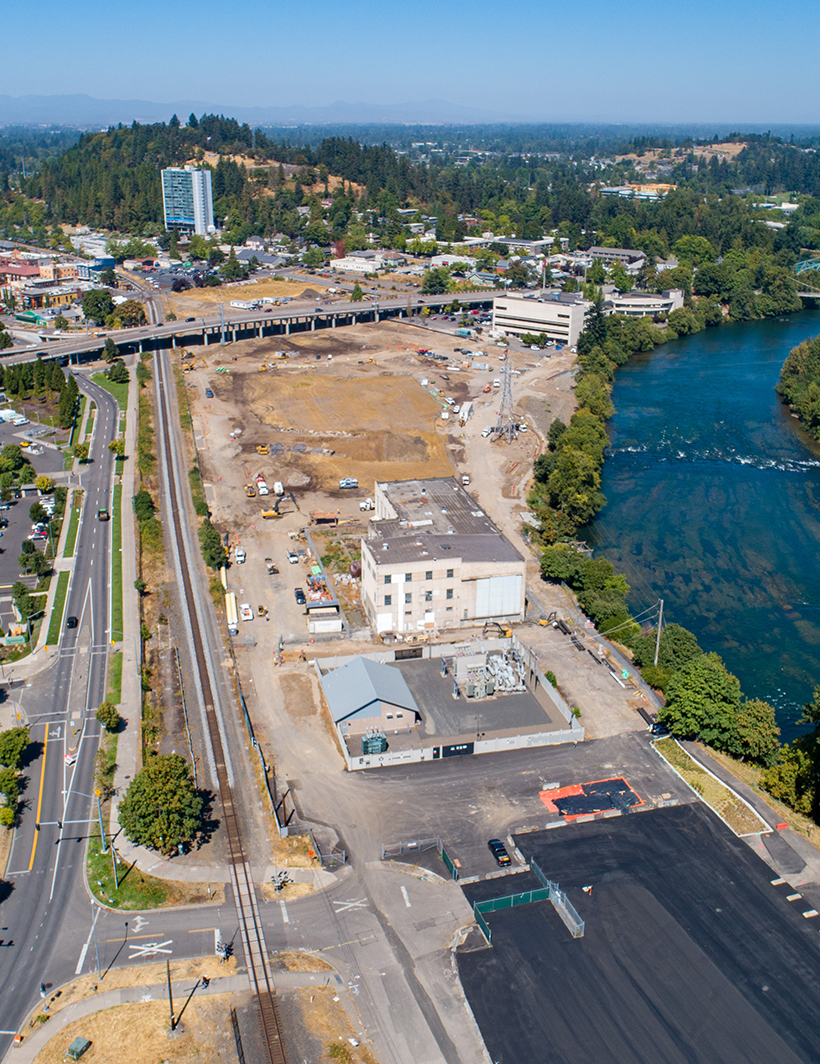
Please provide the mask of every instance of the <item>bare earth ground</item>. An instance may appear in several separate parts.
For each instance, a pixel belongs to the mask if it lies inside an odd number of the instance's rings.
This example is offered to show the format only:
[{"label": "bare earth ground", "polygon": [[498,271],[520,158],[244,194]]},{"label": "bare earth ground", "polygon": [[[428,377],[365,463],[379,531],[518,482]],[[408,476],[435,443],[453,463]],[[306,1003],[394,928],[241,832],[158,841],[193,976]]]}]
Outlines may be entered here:
[{"label": "bare earth ground", "polygon": [[250,300],[268,297],[288,296],[299,299],[306,291],[305,283],[284,281],[265,280],[252,284],[233,284],[210,288],[193,288],[181,293],[167,293],[167,300],[171,309],[177,314],[178,318],[184,318],[199,311],[210,315],[220,303],[225,303],[228,308],[231,300]]}]

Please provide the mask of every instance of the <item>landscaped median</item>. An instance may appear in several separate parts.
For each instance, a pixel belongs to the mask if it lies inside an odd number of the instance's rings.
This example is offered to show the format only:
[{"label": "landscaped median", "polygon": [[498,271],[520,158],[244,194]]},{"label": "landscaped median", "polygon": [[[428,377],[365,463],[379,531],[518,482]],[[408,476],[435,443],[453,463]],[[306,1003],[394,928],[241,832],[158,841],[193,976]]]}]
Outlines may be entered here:
[{"label": "landscaped median", "polygon": [[79,525],[79,521],[82,509],[82,502],[83,496],[81,492],[75,491],[72,498],[72,503],[69,514],[69,523],[64,544],[63,557],[70,558],[74,556],[75,548]]},{"label": "landscaped median", "polygon": [[739,836],[758,834],[771,830],[756,812],[725,785],[690,756],[672,736],[653,742],[655,750],[725,823]]},{"label": "landscaped median", "polygon": [[122,547],[122,484],[118,484],[114,487],[111,520],[112,526],[111,549],[111,577],[112,583],[111,606],[111,643],[118,642],[123,639],[123,570]]},{"label": "landscaped median", "polygon": [[69,571],[61,571],[58,575],[55,596],[53,601],[47,637],[47,645],[55,646],[59,644],[62,627],[62,622],[70,575]]}]

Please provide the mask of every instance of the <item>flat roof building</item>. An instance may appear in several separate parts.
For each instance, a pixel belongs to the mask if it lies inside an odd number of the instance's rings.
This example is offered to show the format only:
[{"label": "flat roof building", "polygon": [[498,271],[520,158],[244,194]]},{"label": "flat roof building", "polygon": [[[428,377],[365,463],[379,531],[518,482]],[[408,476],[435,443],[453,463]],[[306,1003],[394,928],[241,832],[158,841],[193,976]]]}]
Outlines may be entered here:
[{"label": "flat roof building", "polygon": [[525,612],[525,560],[454,477],[375,484],[375,513],[367,538],[362,539],[362,599],[367,618],[378,633],[455,628],[491,619],[520,620]]},{"label": "flat roof building", "polygon": [[209,170],[199,170],[192,167],[163,169],[161,173],[165,223],[166,229],[179,229],[193,232],[199,235],[206,235],[215,231],[214,225],[211,174]]},{"label": "flat roof building", "polygon": [[621,293],[614,291],[605,296],[604,309],[605,314],[619,314],[632,317],[654,316],[660,314],[668,314],[684,306],[684,292],[678,288],[660,293],[636,292]]},{"label": "flat roof building", "polygon": [[564,344],[575,345],[584,326],[586,314],[591,304],[576,293],[555,292],[534,296],[507,295],[494,299],[492,328],[500,333],[521,334],[544,334],[551,340]]}]

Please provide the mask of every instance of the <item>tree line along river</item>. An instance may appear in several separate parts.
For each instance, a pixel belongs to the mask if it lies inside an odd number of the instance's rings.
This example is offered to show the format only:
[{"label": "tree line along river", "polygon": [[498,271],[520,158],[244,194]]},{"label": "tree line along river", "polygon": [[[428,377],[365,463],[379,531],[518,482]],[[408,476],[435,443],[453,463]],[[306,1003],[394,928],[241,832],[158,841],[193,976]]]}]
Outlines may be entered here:
[{"label": "tree line along river", "polygon": [[663,597],[666,622],[677,622],[695,633],[703,649],[717,651],[740,680],[745,696],[766,699],[774,705],[785,742],[798,732],[795,723],[815,684],[820,684],[820,446],[812,442],[774,392],[782,365],[793,346],[820,332],[820,309],[789,316],[710,329],[634,357],[617,372],[612,398],[617,412],[609,423],[611,442],[602,476],[607,505],[586,530],[586,541],[625,574],[631,586],[630,604],[635,614]]}]

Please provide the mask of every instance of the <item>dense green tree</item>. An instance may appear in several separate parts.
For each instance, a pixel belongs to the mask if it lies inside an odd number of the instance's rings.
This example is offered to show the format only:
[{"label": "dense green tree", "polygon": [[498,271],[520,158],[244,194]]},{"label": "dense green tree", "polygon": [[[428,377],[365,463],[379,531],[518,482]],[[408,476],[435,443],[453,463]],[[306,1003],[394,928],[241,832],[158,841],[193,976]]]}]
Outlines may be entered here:
[{"label": "dense green tree", "polygon": [[208,567],[218,571],[225,563],[227,555],[218,531],[212,524],[210,520],[206,518],[202,523],[199,530],[199,535],[204,561]]},{"label": "dense green tree", "polygon": [[817,732],[801,737],[780,749],[775,762],[763,775],[761,781],[763,788],[798,812],[810,816],[817,816],[818,746]]},{"label": "dense green tree", "polygon": [[125,835],[134,843],[168,854],[191,842],[200,831],[203,802],[195,787],[189,765],[179,754],[152,755],[132,781],[119,808],[119,819]]},{"label": "dense green tree", "polygon": [[660,709],[659,718],[675,736],[690,739],[698,739],[719,749],[727,750],[733,741],[736,730],[736,718],[741,696],[740,684],[737,678],[729,672],[718,655],[711,652],[694,658],[675,673],[666,688],[667,704]]},{"label": "dense green tree", "polygon": [[122,723],[122,719],[115,704],[108,701],[103,701],[96,711],[95,716],[98,722],[110,733],[116,733],[119,729]]},{"label": "dense green tree", "polygon": [[118,360],[113,362],[110,368],[107,372],[107,376],[110,381],[114,383],[127,383],[130,378],[128,369],[122,361]]},{"label": "dense green tree", "polygon": [[106,362],[110,363],[119,357],[119,350],[118,346],[111,337],[107,337],[105,343],[103,350],[103,357]]},{"label": "dense green tree", "polygon": [[108,287],[117,287],[117,276],[115,270],[111,267],[101,270],[99,277],[100,283]]},{"label": "dense green tree", "polygon": [[82,463],[86,463],[89,458],[90,449],[88,444],[84,442],[74,444],[73,452],[75,457]]},{"label": "dense green tree", "polygon": [[146,320],[145,310],[143,304],[138,301],[133,299],[129,299],[117,306],[116,311],[117,315],[124,326],[137,326],[145,324]]},{"label": "dense green tree", "polygon": [[0,329],[0,350],[5,350],[13,347],[14,343],[13,339],[7,331]]},{"label": "dense green tree", "polygon": [[112,314],[114,306],[110,291],[103,289],[92,289],[84,293],[81,304],[83,313],[86,319],[102,324],[108,316]]},{"label": "dense green tree", "polygon": [[443,266],[426,271],[422,279],[421,292],[427,294],[441,294],[451,290],[452,284],[449,270]]},{"label": "dense green tree", "polygon": [[352,290],[350,297],[351,301],[357,302],[363,300],[363,293],[358,281],[356,281]]},{"label": "dense green tree", "polygon": [[736,715],[734,731],[725,747],[729,753],[744,760],[748,759],[768,766],[773,764],[777,757],[780,746],[779,738],[780,730],[776,723],[774,708],[767,702],[760,700],[749,700],[741,703]]},{"label": "dense green tree", "polygon": [[30,743],[30,733],[28,727],[15,727],[0,732],[0,765],[14,770],[19,769],[23,754]]},{"label": "dense green tree", "polygon": [[575,395],[579,406],[587,409],[598,418],[609,419],[614,413],[614,406],[610,398],[608,382],[597,374],[589,373],[583,376],[576,386]]}]

